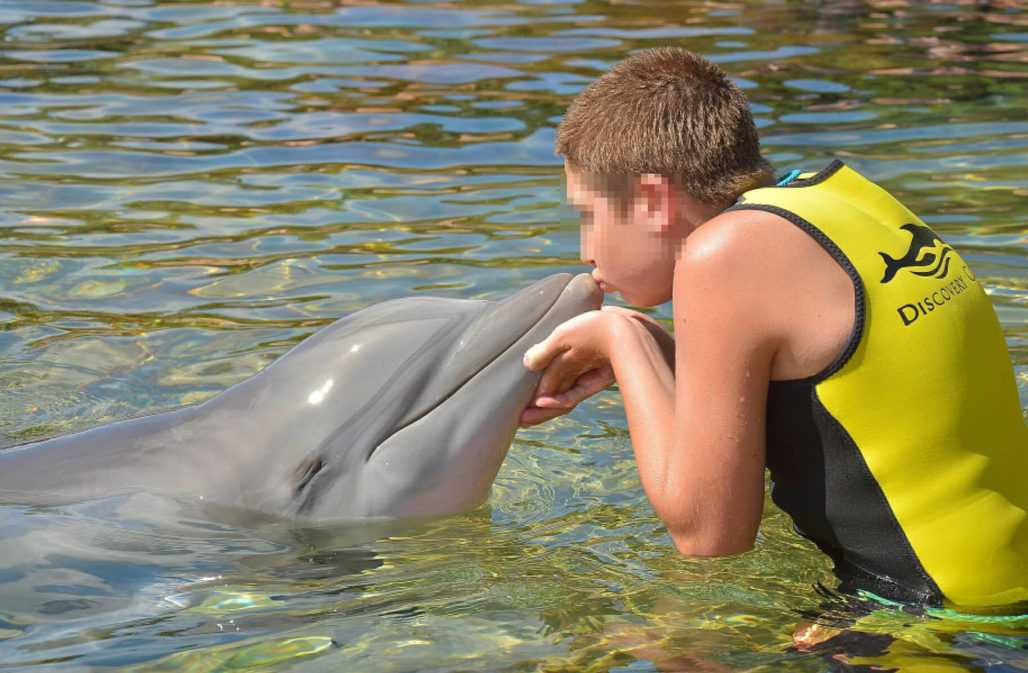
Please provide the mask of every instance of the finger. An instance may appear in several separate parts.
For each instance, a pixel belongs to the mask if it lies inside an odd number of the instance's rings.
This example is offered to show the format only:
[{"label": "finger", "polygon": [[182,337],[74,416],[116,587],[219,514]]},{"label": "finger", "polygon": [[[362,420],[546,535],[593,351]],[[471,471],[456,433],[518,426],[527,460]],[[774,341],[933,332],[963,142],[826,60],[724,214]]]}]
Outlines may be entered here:
[{"label": "finger", "polygon": [[578,378],[582,375],[582,371],[576,367],[567,372],[567,374],[561,378],[554,395],[555,397],[559,398],[570,390],[576,387]]},{"label": "finger", "polygon": [[557,396],[552,395],[536,397],[532,402],[533,406],[536,407],[546,409],[567,409],[574,405],[569,403],[564,398],[564,394]]},{"label": "finger", "polygon": [[542,409],[534,407],[529,407],[524,410],[519,420],[519,426],[524,427],[529,427],[537,425],[562,415],[566,414],[568,410],[560,409]]},{"label": "finger", "polygon": [[565,351],[555,355],[545,369],[537,387],[537,395],[542,397],[551,396],[564,392],[572,386],[581,372],[575,370],[574,363]]},{"label": "finger", "polygon": [[548,338],[529,348],[523,357],[523,363],[525,367],[531,371],[536,372],[540,371],[549,366],[554,357],[560,352],[559,347],[552,338]]},{"label": "finger", "polygon": [[576,380],[575,385],[565,392],[553,396],[553,403],[543,405],[536,402],[536,406],[544,406],[552,408],[572,408],[582,401],[608,387],[614,379],[612,370],[608,367],[604,367],[587,372]]},{"label": "finger", "polygon": [[570,409],[586,398],[591,396],[609,386],[615,380],[612,368],[607,365],[602,367],[590,370],[581,375],[565,390],[546,395],[535,395],[532,405],[543,408],[563,408]]},{"label": "finger", "polygon": [[583,376],[579,378],[579,383],[585,388],[593,392],[589,393],[591,394],[598,392],[614,383],[615,377],[611,365],[607,365],[587,372]]}]

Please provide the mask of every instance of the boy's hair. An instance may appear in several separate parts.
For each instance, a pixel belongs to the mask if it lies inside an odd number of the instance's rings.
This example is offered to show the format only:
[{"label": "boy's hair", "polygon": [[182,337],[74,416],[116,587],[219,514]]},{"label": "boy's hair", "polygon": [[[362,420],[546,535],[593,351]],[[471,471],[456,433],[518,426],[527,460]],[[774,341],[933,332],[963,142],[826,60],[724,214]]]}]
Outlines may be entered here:
[{"label": "boy's hair", "polygon": [[682,48],[665,47],[641,51],[626,59],[586,87],[571,105],[558,128],[556,148],[592,187],[607,193],[623,204],[638,176],[649,173],[664,175],[695,198],[711,204],[731,203],[740,193],[769,181],[773,174],[770,164],[760,155],[759,139],[745,96],[714,63]]}]

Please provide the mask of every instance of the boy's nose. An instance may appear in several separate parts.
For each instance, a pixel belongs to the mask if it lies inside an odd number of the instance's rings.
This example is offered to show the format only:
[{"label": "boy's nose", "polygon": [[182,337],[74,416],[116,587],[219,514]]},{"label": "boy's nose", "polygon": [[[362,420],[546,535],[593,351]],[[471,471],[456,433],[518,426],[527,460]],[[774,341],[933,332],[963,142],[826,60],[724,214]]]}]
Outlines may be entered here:
[{"label": "boy's nose", "polygon": [[592,248],[592,238],[587,232],[584,226],[581,231],[580,248],[580,258],[583,263],[596,267],[594,252]]}]

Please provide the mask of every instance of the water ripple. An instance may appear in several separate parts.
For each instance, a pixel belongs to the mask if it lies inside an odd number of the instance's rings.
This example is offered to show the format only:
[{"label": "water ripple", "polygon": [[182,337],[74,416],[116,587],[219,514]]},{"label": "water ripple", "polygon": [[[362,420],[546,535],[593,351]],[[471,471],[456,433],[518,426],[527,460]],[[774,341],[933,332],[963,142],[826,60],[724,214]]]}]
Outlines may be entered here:
[{"label": "water ripple", "polygon": [[[223,2],[6,0],[0,8],[0,231],[0,430],[5,446],[202,400],[256,372],[321,325],[372,303],[411,294],[496,298],[551,272],[578,270],[578,233],[562,200],[561,160],[552,153],[555,127],[568,103],[591,79],[634,50],[673,43],[697,50],[721,64],[751,99],[767,155],[779,169],[817,169],[836,156],[880,181],[941,232],[970,262],[995,303],[1014,359],[1023,406],[1028,407],[1027,121],[1028,13],[1016,3],[965,3],[545,2]],[[169,503],[105,501],[55,511],[2,508],[6,554],[0,572],[0,659],[28,670],[120,669],[206,670],[216,668],[337,670],[611,670],[617,667],[821,671],[823,661],[785,649],[801,611],[819,611],[825,599],[812,585],[832,582],[827,564],[770,504],[755,553],[709,562],[678,557],[640,490],[618,396],[600,395],[553,424],[520,433],[487,508],[398,530],[301,529],[278,522],[214,518]],[[1018,663],[1016,629],[888,613],[882,618],[916,666],[946,662],[967,671]]]}]

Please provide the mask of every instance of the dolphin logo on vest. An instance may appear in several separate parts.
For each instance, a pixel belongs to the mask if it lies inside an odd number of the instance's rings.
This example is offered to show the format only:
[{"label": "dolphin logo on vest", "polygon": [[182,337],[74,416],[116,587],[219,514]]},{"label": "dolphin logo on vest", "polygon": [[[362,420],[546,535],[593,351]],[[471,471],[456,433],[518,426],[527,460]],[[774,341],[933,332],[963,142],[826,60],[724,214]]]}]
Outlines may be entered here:
[{"label": "dolphin logo on vest", "polygon": [[[908,223],[899,227],[911,233],[912,237],[907,252],[900,258],[894,258],[884,252],[879,252],[885,263],[885,270],[881,283],[885,284],[891,281],[901,269],[909,268],[914,275],[941,278],[945,277],[949,269],[950,255],[954,250],[948,245],[933,231],[928,226]],[[927,253],[928,249],[937,251]]]}]

